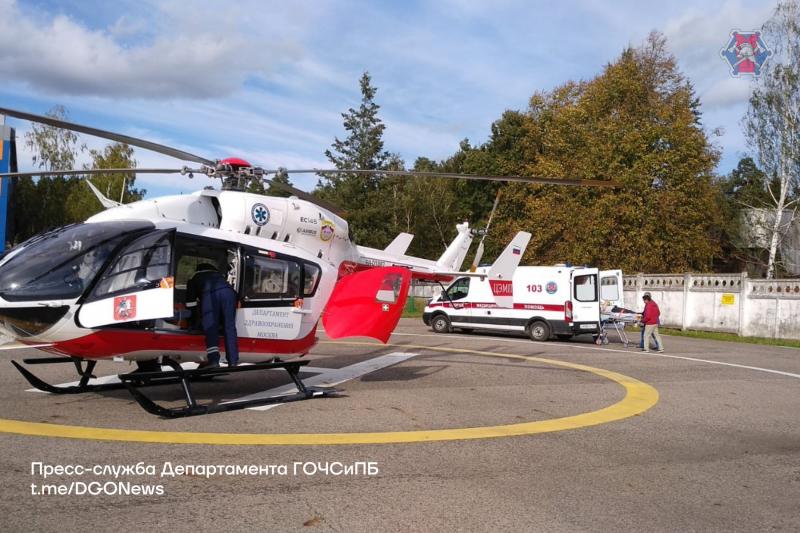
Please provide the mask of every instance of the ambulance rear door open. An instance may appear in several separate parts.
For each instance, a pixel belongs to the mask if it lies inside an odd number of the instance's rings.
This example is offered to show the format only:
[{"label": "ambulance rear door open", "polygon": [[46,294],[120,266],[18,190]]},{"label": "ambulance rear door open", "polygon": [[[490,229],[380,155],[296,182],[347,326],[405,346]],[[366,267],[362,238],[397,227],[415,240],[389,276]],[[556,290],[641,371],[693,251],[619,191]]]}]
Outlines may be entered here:
[{"label": "ambulance rear door open", "polygon": [[610,309],[615,306],[620,308],[624,307],[623,275],[621,270],[617,269],[615,270],[599,271],[600,281],[600,295],[601,309],[605,306]]},{"label": "ambulance rear door open", "polygon": [[596,329],[600,319],[599,306],[598,275],[598,269],[594,268],[577,268],[572,270],[571,275],[571,287],[572,291],[571,298],[572,306],[573,322],[578,323],[584,323],[586,329]]}]

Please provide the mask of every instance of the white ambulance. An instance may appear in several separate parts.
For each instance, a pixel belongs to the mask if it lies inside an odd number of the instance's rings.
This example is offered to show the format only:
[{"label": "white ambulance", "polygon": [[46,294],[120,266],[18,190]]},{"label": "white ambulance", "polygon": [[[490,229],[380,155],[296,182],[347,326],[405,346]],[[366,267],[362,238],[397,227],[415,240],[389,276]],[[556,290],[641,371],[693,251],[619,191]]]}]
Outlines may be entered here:
[{"label": "white ambulance", "polygon": [[579,334],[598,334],[600,329],[600,304],[623,307],[622,270],[600,271],[596,268],[557,265],[518,267],[512,277],[513,307],[501,307],[493,296],[489,280],[466,276],[455,279],[439,296],[432,299],[425,308],[422,320],[436,332],[445,333],[457,328],[466,332],[476,329],[525,332],[534,341],[545,341],[555,336],[563,340]]}]

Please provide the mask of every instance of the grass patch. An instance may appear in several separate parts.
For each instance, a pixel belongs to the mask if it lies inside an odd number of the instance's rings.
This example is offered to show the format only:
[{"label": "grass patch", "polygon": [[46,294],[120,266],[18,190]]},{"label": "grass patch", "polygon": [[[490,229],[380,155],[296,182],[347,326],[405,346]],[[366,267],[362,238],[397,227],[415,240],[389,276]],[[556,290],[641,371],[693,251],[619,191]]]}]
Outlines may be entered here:
[{"label": "grass patch", "polygon": [[[700,331],[690,330],[684,331],[677,329],[659,327],[659,332],[665,335],[685,337],[741,343],[800,348],[800,340],[766,338],[758,337],[743,337],[733,333]],[[640,331],[638,328],[634,331]]]},{"label": "grass patch", "polygon": [[416,297],[409,297],[403,310],[402,318],[421,318],[423,314],[425,306],[428,301],[428,298]]}]

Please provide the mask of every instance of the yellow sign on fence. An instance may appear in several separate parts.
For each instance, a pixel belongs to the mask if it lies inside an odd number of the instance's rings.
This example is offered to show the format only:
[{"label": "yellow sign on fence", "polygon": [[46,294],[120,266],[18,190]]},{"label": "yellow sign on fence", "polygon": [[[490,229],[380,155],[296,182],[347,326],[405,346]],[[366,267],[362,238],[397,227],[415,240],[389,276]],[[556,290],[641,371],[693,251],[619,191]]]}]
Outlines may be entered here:
[{"label": "yellow sign on fence", "polygon": [[735,295],[726,293],[721,295],[721,304],[724,305],[734,305],[735,303]]}]

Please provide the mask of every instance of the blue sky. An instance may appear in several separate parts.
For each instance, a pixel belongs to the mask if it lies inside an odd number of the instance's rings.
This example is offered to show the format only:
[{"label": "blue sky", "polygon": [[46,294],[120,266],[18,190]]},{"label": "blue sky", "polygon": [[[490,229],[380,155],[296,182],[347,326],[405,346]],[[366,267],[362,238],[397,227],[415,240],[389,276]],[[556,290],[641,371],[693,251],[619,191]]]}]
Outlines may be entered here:
[{"label": "blue sky", "polygon": [[[524,109],[533,91],[550,89],[566,81],[593,78],[627,46],[641,44],[652,29],[664,33],[682,71],[692,81],[701,100],[705,129],[723,132],[712,137],[723,155],[717,172],[727,173],[748,149],[739,124],[746,107],[751,81],[733,78],[719,54],[732,29],[757,30],[770,15],[776,2],[707,1],[637,2],[462,0],[385,2],[316,0],[296,2],[139,0],[53,2],[0,0],[0,101],[2,105],[42,114],[58,103],[68,108],[71,120],[172,145],[212,159],[237,156],[264,167],[327,167],[324,152],[336,136],[344,137],[340,114],[359,102],[358,79],[363,71],[371,72],[386,129],[384,137],[386,148],[401,155],[409,167],[419,155],[441,160],[455,152],[461,139],[485,142],[492,122],[506,109]],[[209,184],[206,178],[139,176],[136,183],[153,195],[191,192]],[[182,166],[179,161],[136,149],[139,166]],[[292,177],[299,188],[312,189],[315,177]],[[20,144],[20,168],[31,169],[30,156]],[[21,137],[30,126],[23,121],[9,120]],[[106,141],[83,137],[89,147],[102,147]]]}]

